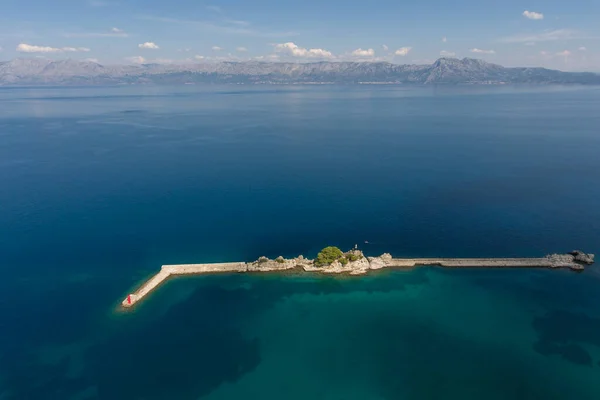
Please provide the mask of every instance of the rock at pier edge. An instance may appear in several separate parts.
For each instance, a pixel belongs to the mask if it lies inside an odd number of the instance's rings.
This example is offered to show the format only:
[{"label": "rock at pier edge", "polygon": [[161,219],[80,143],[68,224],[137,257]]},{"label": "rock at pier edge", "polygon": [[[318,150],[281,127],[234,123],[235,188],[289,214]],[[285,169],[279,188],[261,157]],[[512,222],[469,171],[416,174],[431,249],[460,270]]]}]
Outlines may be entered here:
[{"label": "rock at pier edge", "polygon": [[240,262],[201,264],[163,265],[159,272],[142,285],[136,292],[128,295],[122,303],[123,307],[130,307],[137,303],[172,275],[182,275],[224,273],[261,273],[283,271],[296,269],[301,271],[325,274],[338,274],[361,275],[366,274],[372,270],[379,270],[385,268],[413,268],[419,266],[437,266],[449,268],[546,268],[555,269],[562,268],[577,271],[583,271],[586,266],[592,265],[595,261],[594,255],[575,250],[566,254],[553,254],[538,258],[393,258],[391,254],[387,253],[377,257],[366,257],[362,251],[355,249],[344,253],[334,247],[328,247],[322,251],[316,259],[308,259],[301,256],[291,259],[280,257],[273,260],[263,256],[251,263]]}]

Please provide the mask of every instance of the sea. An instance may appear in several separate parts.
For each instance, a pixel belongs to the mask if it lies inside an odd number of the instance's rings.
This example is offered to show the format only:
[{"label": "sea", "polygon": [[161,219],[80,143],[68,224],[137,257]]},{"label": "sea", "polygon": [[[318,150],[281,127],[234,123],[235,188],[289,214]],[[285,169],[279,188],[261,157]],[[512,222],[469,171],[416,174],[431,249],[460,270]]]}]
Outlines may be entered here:
[{"label": "sea", "polygon": [[164,264],[255,260],[260,256],[313,257],[325,246],[334,245],[347,250],[357,245],[369,257],[388,252],[397,257],[536,257],[577,249],[600,254],[600,88],[579,86],[420,86],[368,85],[346,86],[188,86],[0,88],[0,399],[131,400],[220,400],[243,399],[277,400],[514,399],[600,399],[600,264],[578,273],[562,270],[446,269],[435,267],[383,271],[362,277],[325,276],[297,273],[199,276],[171,279],[136,307],[124,311],[119,303]]}]

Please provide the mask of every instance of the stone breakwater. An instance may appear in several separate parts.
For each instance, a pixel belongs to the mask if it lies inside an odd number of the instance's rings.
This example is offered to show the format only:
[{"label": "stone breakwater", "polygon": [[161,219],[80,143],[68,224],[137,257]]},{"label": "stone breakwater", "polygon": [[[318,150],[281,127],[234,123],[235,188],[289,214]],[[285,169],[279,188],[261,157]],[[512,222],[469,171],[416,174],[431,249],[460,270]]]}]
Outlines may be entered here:
[{"label": "stone breakwater", "polygon": [[320,266],[315,265],[314,260],[307,259],[302,256],[292,259],[285,259],[281,257],[274,260],[262,257],[256,261],[248,263],[244,262],[198,264],[164,265],[159,272],[148,280],[135,292],[128,295],[122,303],[123,307],[130,307],[142,300],[147,295],[171,276],[176,275],[223,273],[236,272],[240,273],[271,272],[299,269],[308,272],[315,272],[325,274],[343,274],[358,275],[365,274],[372,270],[378,270],[386,268],[413,268],[419,266],[437,266],[453,268],[564,268],[581,272],[586,266],[594,263],[594,255],[576,251],[566,254],[554,254],[539,258],[424,258],[406,259],[394,258],[389,254],[384,254],[378,257],[367,257],[361,252],[356,250],[346,253],[355,255],[356,260],[343,264],[339,261],[335,261],[328,265]]}]

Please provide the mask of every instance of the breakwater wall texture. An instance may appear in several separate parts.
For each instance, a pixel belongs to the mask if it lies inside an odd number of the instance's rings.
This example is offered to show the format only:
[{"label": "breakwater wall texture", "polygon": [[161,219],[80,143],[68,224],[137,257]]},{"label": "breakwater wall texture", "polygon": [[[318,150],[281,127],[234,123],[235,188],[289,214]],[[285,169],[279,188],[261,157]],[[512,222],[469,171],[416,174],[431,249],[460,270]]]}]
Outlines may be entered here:
[{"label": "breakwater wall texture", "polygon": [[385,268],[411,268],[419,266],[438,266],[451,268],[564,268],[581,272],[586,266],[594,263],[594,255],[576,251],[566,254],[554,254],[539,258],[426,258],[406,259],[394,258],[389,254],[384,254],[378,257],[367,257],[357,249],[346,253],[347,258],[355,260],[344,263],[336,261],[324,266],[316,266],[313,260],[307,259],[301,256],[293,259],[285,259],[281,257],[274,260],[263,257],[252,263],[241,262],[198,264],[164,265],[159,272],[148,280],[135,292],[127,296],[121,304],[125,307],[130,307],[141,301],[147,295],[171,276],[178,275],[227,273],[246,273],[284,271],[294,269],[325,274],[343,274],[358,275],[365,274],[372,270],[377,270]]}]

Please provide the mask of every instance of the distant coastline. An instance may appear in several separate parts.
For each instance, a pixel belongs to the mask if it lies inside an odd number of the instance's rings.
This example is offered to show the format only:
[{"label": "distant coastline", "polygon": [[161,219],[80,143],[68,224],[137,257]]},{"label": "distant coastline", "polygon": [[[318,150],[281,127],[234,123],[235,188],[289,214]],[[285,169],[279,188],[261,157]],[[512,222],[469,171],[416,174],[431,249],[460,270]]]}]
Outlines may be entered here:
[{"label": "distant coastline", "polygon": [[432,64],[417,65],[413,64],[400,65],[387,62],[316,62],[310,63],[258,62],[254,61],[236,62],[169,64],[105,65],[90,61],[29,58],[18,58],[10,61],[0,62],[0,86],[70,86],[162,84],[175,85],[205,84],[308,85],[351,84],[359,85],[412,84],[420,85],[445,84],[490,85],[551,84],[600,85],[600,74],[589,72],[566,72],[541,68],[516,67],[509,68],[472,58],[440,58]]}]

